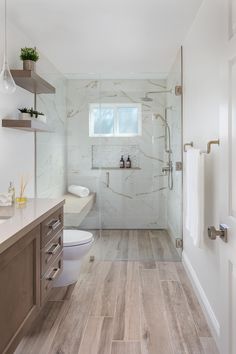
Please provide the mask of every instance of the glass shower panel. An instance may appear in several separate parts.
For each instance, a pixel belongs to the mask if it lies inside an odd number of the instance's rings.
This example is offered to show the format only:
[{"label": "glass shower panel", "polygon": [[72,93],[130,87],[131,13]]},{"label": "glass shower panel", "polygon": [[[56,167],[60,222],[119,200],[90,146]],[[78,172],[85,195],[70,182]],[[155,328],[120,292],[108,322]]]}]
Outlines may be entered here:
[{"label": "glass shower panel", "polygon": [[[170,128],[171,149],[172,151],[171,158],[173,166],[172,174],[173,182],[173,188],[167,190],[167,230],[173,240],[182,240],[182,227],[183,229],[182,220],[182,149],[182,95],[180,95],[176,92],[176,88],[182,87],[182,50],[179,50],[179,52],[168,75],[167,81],[168,85],[172,90],[172,93],[167,96],[167,107],[169,108],[167,112],[167,122]],[[178,248],[179,255],[183,249]]]},{"label": "glass shower panel", "polygon": [[[54,78],[57,91],[55,97],[42,97],[38,107],[48,115],[52,129],[56,133],[47,133],[37,139],[38,187],[39,196],[57,197],[66,193],[69,185],[80,185],[88,188],[95,201],[91,209],[86,207],[81,213],[65,213],[65,227],[92,231],[96,237],[96,241],[90,253],[100,260],[175,261],[180,259],[175,246],[176,238],[182,239],[182,173],[181,169],[182,155],[182,97],[175,94],[175,86],[181,86],[181,57],[178,57],[169,74],[148,74],[146,78],[138,78],[138,75],[106,79],[101,76],[68,75],[67,79]],[[131,162],[131,168],[120,168],[121,155],[126,161],[129,155]],[[85,199],[78,197],[78,205],[86,203]]]}]

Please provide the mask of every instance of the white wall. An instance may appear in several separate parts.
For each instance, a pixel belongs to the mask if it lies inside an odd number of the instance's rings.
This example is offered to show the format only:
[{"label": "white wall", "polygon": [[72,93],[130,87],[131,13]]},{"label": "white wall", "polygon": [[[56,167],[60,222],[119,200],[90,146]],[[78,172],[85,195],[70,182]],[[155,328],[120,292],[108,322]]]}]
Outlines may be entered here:
[{"label": "white wall", "polygon": [[[222,51],[224,47],[221,41],[222,33],[220,25],[221,21],[220,4],[220,0],[205,0],[201,7],[183,46],[184,62],[184,142],[188,142],[193,141],[195,146],[202,149],[206,149],[207,141],[218,138],[219,132],[218,120],[219,116],[219,94],[220,90],[219,69],[219,62]],[[189,236],[187,231],[184,226],[184,250],[183,259],[188,265],[192,276],[195,277],[195,284],[201,294],[209,315],[213,321],[214,330],[217,332],[219,323],[220,308],[219,275],[219,259],[217,243],[208,239],[207,234],[207,225],[219,225],[219,210],[218,179],[219,173],[218,169],[219,157],[218,146],[212,148],[212,153],[206,157],[205,164],[205,230],[204,237],[205,243],[203,249],[199,249],[194,246]]]},{"label": "white wall", "polygon": [[[34,160],[33,135],[26,132],[20,132],[0,127],[0,192],[6,192],[8,187],[9,181],[13,181],[17,186],[19,183],[19,179],[22,174],[29,176],[30,180],[27,190],[27,195],[32,197],[34,190]],[[33,98],[31,94],[17,86],[16,92],[12,95],[8,95],[0,94],[0,119],[7,117],[17,117],[17,108],[23,106],[33,106]],[[26,44],[26,38],[12,26],[9,26],[8,36],[9,42],[9,63],[12,68],[20,67],[19,58],[18,60],[19,54],[20,46]],[[0,53],[0,61],[2,66],[3,52],[3,42],[1,42]],[[3,24],[2,17],[1,19],[1,24]]]},{"label": "white wall", "polygon": [[[34,196],[34,134],[27,132],[4,128],[0,127],[0,192],[6,192],[8,187],[9,181],[13,181],[17,191],[21,175],[23,175],[29,179],[26,193],[28,197]],[[61,111],[63,115],[63,121],[60,125],[60,114],[55,114],[56,109],[51,109],[52,115],[48,114],[49,124],[58,131],[58,126],[61,126],[59,136],[57,140],[60,146],[64,146],[64,148],[59,149],[54,145],[52,150],[59,153],[63,156],[60,163],[61,167],[58,173],[60,180],[54,178],[53,193],[47,190],[47,196],[56,196],[64,190],[65,182],[65,173],[62,166],[65,166],[65,118],[66,120],[65,109]],[[25,90],[18,87],[13,95],[0,94],[0,119],[7,117],[18,117],[18,112],[17,108],[24,106],[33,107],[33,95]],[[9,48],[8,52],[9,64],[10,68],[22,68],[22,63],[19,58],[20,48],[26,46],[35,46],[32,42],[16,28],[11,24],[8,25],[8,44]],[[54,78],[50,81],[59,89],[60,102],[64,102],[62,93],[63,77],[49,61],[40,53],[40,60],[37,66],[37,72],[47,79]],[[41,110],[48,112],[49,100],[53,101],[53,104],[57,102],[58,93],[50,98],[42,98],[39,101]],[[48,175],[51,176],[51,172],[55,166],[51,162],[47,167]],[[0,53],[0,62],[2,66],[3,52],[3,42],[1,42]],[[3,12],[0,15],[1,30],[2,30],[3,20],[2,18]],[[49,149],[49,145],[44,147],[45,154]],[[51,139],[55,140],[55,136],[51,135]],[[39,142],[42,139],[40,135]],[[64,151],[63,155],[60,150]],[[50,136],[47,140],[50,141]]]}]

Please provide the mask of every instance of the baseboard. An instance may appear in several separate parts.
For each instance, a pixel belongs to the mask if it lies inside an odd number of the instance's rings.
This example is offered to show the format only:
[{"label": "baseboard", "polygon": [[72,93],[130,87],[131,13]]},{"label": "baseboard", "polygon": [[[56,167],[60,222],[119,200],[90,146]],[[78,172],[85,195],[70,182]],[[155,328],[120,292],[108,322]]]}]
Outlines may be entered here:
[{"label": "baseboard", "polygon": [[185,252],[186,251],[183,251],[182,256],[182,261],[185,269],[193,286],[198,299],[201,306],[210,328],[213,336],[217,344],[219,344],[220,330],[220,325],[216,316],[205,293],[203,289],[196,273],[192,266],[190,261],[188,257]]}]

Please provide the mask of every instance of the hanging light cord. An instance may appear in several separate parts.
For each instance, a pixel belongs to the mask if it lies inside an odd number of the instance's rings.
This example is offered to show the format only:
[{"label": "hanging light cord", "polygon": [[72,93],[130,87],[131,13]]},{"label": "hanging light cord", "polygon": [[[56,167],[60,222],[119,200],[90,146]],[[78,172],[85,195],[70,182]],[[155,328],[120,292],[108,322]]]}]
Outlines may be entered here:
[{"label": "hanging light cord", "polygon": [[7,0],[5,0],[5,11],[4,16],[5,14],[4,23],[4,64],[6,64],[7,52],[7,19],[6,21],[7,17]]}]

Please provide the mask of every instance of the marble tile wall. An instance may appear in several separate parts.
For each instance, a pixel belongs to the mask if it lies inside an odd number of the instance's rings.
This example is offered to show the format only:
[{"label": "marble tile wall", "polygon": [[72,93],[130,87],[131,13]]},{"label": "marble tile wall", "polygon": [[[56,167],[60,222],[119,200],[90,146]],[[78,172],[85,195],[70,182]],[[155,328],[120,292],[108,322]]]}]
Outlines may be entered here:
[{"label": "marble tile wall", "polygon": [[[166,213],[166,199],[167,177],[162,174],[162,167],[166,164],[167,158],[164,152],[164,127],[162,122],[153,118],[153,112],[163,114],[166,103],[166,94],[152,94],[153,102],[144,102],[140,99],[149,91],[161,90],[166,84],[165,80],[79,80],[67,80],[67,148],[68,184],[75,184],[84,185],[97,194],[97,201],[95,207],[80,227],[87,228],[142,228],[146,229],[165,228],[167,224]],[[142,136],[117,138],[89,137],[89,103],[126,103],[135,102],[142,103]],[[140,170],[92,170],[92,146],[100,147],[115,154],[115,146],[121,146],[124,150],[131,146],[138,146],[138,157]],[[107,172],[109,173],[110,184],[107,188]]]},{"label": "marble tile wall", "polygon": [[48,133],[37,133],[37,138],[36,142],[37,150],[37,196],[43,198],[52,198],[61,196],[65,193],[66,187],[66,180],[67,176],[66,171],[66,125],[67,121],[66,116],[66,80],[60,73],[48,74],[43,73],[43,77],[51,83],[56,89],[55,95],[38,95],[37,102],[37,109],[43,112],[47,117],[47,124],[52,132]]}]

